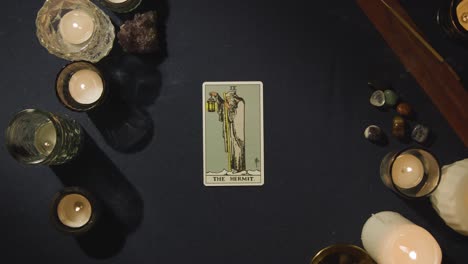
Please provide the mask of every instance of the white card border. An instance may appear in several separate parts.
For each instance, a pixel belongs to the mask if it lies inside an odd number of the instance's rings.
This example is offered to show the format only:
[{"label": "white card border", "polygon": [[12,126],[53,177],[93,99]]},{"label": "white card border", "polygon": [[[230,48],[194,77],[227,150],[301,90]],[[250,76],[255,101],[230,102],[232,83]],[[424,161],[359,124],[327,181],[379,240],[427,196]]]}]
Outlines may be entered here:
[{"label": "white card border", "polygon": [[[203,182],[205,186],[210,187],[224,187],[228,186],[232,187],[245,186],[263,186],[265,182],[265,178],[264,161],[265,160],[264,153],[264,130],[263,93],[263,82],[259,81],[222,81],[220,82],[208,81],[203,83],[202,90],[202,103],[203,123],[202,121],[203,129]],[[261,169],[262,175],[260,183],[249,183],[227,184],[211,184],[206,182],[206,144],[205,146],[206,140],[205,122],[206,114],[206,98],[205,93],[207,85],[229,85],[227,84],[237,85],[260,85],[260,112],[261,116],[260,120],[261,124],[260,126],[261,132]]]}]

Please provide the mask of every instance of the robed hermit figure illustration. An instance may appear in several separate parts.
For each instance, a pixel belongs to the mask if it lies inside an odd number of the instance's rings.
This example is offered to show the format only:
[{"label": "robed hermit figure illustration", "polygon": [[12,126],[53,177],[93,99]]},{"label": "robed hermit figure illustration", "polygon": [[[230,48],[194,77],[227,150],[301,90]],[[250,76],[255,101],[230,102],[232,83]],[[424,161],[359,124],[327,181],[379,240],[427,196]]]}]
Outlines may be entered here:
[{"label": "robed hermit figure illustration", "polygon": [[216,112],[219,116],[219,120],[222,124],[222,134],[224,141],[225,152],[227,153],[228,165],[227,171],[234,173],[242,172],[246,170],[245,151],[245,100],[237,95],[236,86],[231,86],[229,91],[224,93],[221,95],[216,92],[210,92],[210,98],[208,101],[208,112]]}]

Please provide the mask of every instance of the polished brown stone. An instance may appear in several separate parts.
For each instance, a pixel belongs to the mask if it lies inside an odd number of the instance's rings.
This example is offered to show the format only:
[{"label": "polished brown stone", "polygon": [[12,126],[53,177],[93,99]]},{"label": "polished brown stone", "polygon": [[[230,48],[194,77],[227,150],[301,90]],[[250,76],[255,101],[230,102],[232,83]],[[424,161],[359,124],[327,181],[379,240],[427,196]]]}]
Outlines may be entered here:
[{"label": "polished brown stone", "polygon": [[402,103],[398,104],[396,109],[399,114],[403,116],[410,116],[412,112],[412,110],[411,106],[407,103]]}]

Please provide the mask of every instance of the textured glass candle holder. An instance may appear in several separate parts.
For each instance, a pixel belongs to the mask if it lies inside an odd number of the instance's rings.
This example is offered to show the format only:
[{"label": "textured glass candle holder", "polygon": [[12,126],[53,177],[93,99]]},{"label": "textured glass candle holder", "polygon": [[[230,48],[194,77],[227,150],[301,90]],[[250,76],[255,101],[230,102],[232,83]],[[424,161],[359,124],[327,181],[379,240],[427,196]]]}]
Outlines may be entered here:
[{"label": "textured glass candle holder", "polygon": [[76,121],[62,117],[52,113],[34,109],[26,109],[16,114],[8,126],[6,133],[6,146],[11,155],[18,161],[22,163],[34,165],[38,164],[49,165],[56,165],[64,163],[72,159],[77,156],[82,145],[83,137],[82,129]]},{"label": "textured glass candle holder", "polygon": [[[115,37],[114,27],[107,15],[89,0],[46,0],[43,6],[39,11],[37,15],[36,24],[37,30],[36,34],[41,44],[52,54],[61,58],[72,61],[83,60],[93,62],[97,62],[107,55],[112,48]],[[87,20],[88,26],[93,30],[81,41],[66,41],[60,27],[63,18],[67,16],[71,24],[68,30],[78,30],[81,28],[71,19],[70,12],[78,13]],[[71,33],[76,34],[76,32]]]},{"label": "textured glass candle holder", "polygon": [[[101,104],[105,99],[107,91],[103,75],[98,68],[96,68],[93,64],[86,62],[73,62],[64,67],[57,76],[56,83],[56,94],[62,104],[66,107],[72,110],[81,112],[90,110]],[[98,80],[80,80],[74,81],[72,77],[77,73],[85,73],[81,79],[88,77],[89,79],[93,77]],[[78,89],[83,90],[78,93],[72,93],[76,89],[75,85],[81,85]],[[99,91],[93,91],[93,89],[97,89],[99,86]],[[90,86],[92,87],[85,87]]]},{"label": "textured glass candle holder", "polygon": [[50,217],[53,224],[56,229],[68,235],[81,235],[87,232],[94,227],[100,216],[100,208],[99,204],[92,194],[83,188],[75,187],[68,187],[57,193],[52,200]]},{"label": "textured glass candle holder", "polygon": [[134,10],[141,4],[142,0],[100,0],[101,3],[106,7],[115,12],[120,13],[125,13],[130,12]]},{"label": "textured glass candle holder", "polygon": [[420,198],[429,196],[436,189],[440,182],[441,176],[441,169],[438,161],[431,153],[426,150],[417,148],[411,148],[396,152],[392,152],[387,154],[382,161],[380,167],[380,176],[384,184],[389,188],[398,194],[406,198]]}]

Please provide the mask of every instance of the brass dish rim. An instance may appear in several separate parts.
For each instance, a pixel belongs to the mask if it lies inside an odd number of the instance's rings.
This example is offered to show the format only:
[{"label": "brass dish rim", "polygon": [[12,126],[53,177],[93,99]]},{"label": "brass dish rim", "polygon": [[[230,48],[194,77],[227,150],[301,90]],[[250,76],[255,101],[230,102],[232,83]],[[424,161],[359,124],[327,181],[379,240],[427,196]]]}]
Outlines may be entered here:
[{"label": "brass dish rim", "polygon": [[333,248],[341,247],[344,248],[350,248],[354,250],[356,250],[369,258],[370,263],[375,263],[368,253],[362,248],[358,246],[351,244],[335,244],[326,247],[322,249],[317,253],[315,255],[312,259],[310,263],[311,264],[318,264],[318,260],[319,261],[323,260],[323,257],[326,256],[326,252]]}]

